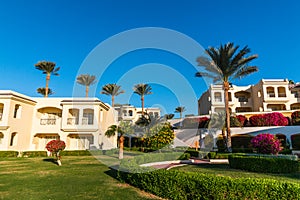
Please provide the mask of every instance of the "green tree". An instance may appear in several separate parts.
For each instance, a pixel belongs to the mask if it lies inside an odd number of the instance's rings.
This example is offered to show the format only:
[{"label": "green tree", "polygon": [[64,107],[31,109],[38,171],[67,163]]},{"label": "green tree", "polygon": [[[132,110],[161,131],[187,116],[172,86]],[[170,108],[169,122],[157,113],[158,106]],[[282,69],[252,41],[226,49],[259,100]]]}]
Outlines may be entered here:
[{"label": "green tree", "polygon": [[46,80],[45,93],[45,97],[48,97],[49,90],[49,86],[50,76],[53,75],[57,76],[59,75],[58,72],[60,68],[61,67],[56,67],[56,64],[54,62],[46,61],[39,61],[36,65],[35,63],[35,68],[43,72],[43,74],[46,74]]},{"label": "green tree", "polygon": [[145,95],[149,95],[152,94],[151,90],[152,90],[151,86],[148,84],[141,83],[136,85],[135,85],[133,89],[136,94],[140,95],[141,99],[142,109],[142,115],[144,115],[144,97]]},{"label": "green tree", "polygon": [[[45,98],[46,94],[46,90],[43,86],[43,88],[39,88],[37,89],[37,93],[38,93],[44,96]],[[53,94],[53,92],[49,87],[48,90],[48,96]]]},{"label": "green tree", "polygon": [[77,78],[76,82],[80,84],[81,85],[85,86],[85,94],[86,92],[85,96],[88,97],[89,90],[89,86],[95,83],[96,81],[96,77],[93,75],[85,74],[81,74],[83,75],[79,75]]},{"label": "green tree", "polygon": [[144,139],[146,146],[151,148],[154,149],[160,149],[172,143],[175,137],[174,132],[171,127],[170,123],[164,122],[166,123],[160,123],[153,126],[146,135],[146,136]]},{"label": "green tree", "polygon": [[124,135],[127,134],[129,135],[134,133],[134,129],[130,122],[126,121],[122,121],[118,124],[120,125],[111,125],[107,130],[105,133],[106,136],[109,137],[115,136],[116,134],[119,135],[119,159],[123,159],[124,145]]},{"label": "green tree", "polygon": [[102,87],[102,89],[101,94],[110,95],[111,97],[111,102],[113,108],[114,106],[114,104],[115,96],[119,96],[117,95],[124,93],[125,91],[120,88],[122,87],[116,84],[117,83],[113,83],[111,84],[107,84]]},{"label": "green tree", "polygon": [[257,71],[258,71],[258,67],[248,65],[250,62],[258,57],[257,55],[253,55],[247,56],[248,53],[250,53],[250,49],[246,46],[238,51],[239,47],[238,45],[236,46],[232,43],[228,43],[224,45],[221,44],[219,48],[210,47],[205,50],[209,57],[203,56],[197,57],[198,66],[204,66],[205,72],[197,72],[195,77],[205,77],[212,78],[214,83],[220,83],[223,85],[225,105],[226,119],[227,145],[228,151],[231,152],[231,143],[230,120],[230,114],[228,98],[228,91],[230,88],[230,80],[237,78],[241,78]]},{"label": "green tree", "polygon": [[183,106],[179,106],[175,108],[175,112],[178,113],[180,113],[180,119],[182,119],[182,113],[186,111],[185,107]]}]

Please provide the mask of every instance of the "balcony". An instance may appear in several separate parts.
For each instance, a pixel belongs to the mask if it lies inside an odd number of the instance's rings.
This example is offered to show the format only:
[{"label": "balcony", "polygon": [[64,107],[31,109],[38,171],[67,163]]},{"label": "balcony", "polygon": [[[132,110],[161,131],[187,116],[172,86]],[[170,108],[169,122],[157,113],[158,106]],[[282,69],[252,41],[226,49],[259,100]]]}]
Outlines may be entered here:
[{"label": "balcony", "polygon": [[267,97],[270,98],[275,98],[275,93],[267,93]]},{"label": "balcony", "polygon": [[54,118],[50,118],[46,119],[40,119],[40,125],[56,125],[56,119]]},{"label": "balcony", "polygon": [[79,118],[73,117],[69,118],[67,118],[67,125],[78,125],[79,121]]}]

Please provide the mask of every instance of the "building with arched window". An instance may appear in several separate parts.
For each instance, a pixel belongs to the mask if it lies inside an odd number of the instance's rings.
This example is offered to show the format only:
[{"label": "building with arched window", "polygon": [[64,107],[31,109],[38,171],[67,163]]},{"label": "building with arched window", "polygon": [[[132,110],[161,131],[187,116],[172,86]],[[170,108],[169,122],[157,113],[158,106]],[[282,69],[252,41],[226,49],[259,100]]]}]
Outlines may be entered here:
[{"label": "building with arched window", "polygon": [[[290,84],[287,79],[263,79],[255,85],[241,86],[231,85],[229,92],[229,106],[232,113],[240,113],[261,112],[282,111],[288,113],[292,112],[294,110],[300,109],[300,84]],[[211,85],[207,91],[202,94],[198,101],[198,114],[201,115],[209,114],[221,111],[225,109],[224,93],[222,85]]]},{"label": "building with arched window", "polygon": [[117,136],[109,138],[104,135],[105,132],[110,125],[115,124],[115,111],[108,105],[104,103],[97,98],[32,98],[16,92],[8,90],[2,90],[0,93],[0,150],[14,150],[18,151],[39,150],[45,150],[45,146],[52,139],[60,139],[66,142],[66,150],[106,149],[117,148]]}]

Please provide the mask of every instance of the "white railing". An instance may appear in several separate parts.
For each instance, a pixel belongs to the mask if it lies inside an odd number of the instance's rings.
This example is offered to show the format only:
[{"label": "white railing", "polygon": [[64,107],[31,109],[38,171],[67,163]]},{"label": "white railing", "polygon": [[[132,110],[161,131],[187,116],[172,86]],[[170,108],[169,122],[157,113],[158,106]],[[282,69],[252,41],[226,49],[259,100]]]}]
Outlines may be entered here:
[{"label": "white railing", "polygon": [[72,118],[67,118],[67,125],[78,125],[79,119],[75,117],[70,117]]},{"label": "white railing", "polygon": [[46,119],[40,119],[40,125],[56,125],[56,119],[50,118]]}]

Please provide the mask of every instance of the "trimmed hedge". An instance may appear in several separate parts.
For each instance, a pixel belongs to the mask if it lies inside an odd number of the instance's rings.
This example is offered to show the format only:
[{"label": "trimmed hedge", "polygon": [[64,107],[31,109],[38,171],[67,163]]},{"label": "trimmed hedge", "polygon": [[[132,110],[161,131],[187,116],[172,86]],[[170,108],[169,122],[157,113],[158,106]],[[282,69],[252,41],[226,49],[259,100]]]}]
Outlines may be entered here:
[{"label": "trimmed hedge", "polygon": [[0,157],[17,157],[18,155],[18,151],[0,151]]},{"label": "trimmed hedge", "polygon": [[142,173],[131,173],[119,172],[119,177],[121,180],[141,189],[161,197],[174,200],[207,199],[207,200],[214,199],[222,200],[227,199],[237,200],[244,199],[279,199],[283,200],[300,199],[300,184],[285,182],[281,182],[273,180],[255,178],[251,179],[247,178],[234,178],[218,176],[214,175],[189,172],[185,172],[173,170],[157,170],[152,172]]},{"label": "trimmed hedge", "polygon": [[22,153],[22,157],[47,157],[47,151],[25,151],[23,152]]},{"label": "trimmed hedge", "polygon": [[230,167],[236,169],[240,169],[254,172],[271,173],[288,173],[295,172],[299,171],[299,163],[296,156],[289,156],[283,155],[279,156],[263,155],[230,155],[228,158]]}]

